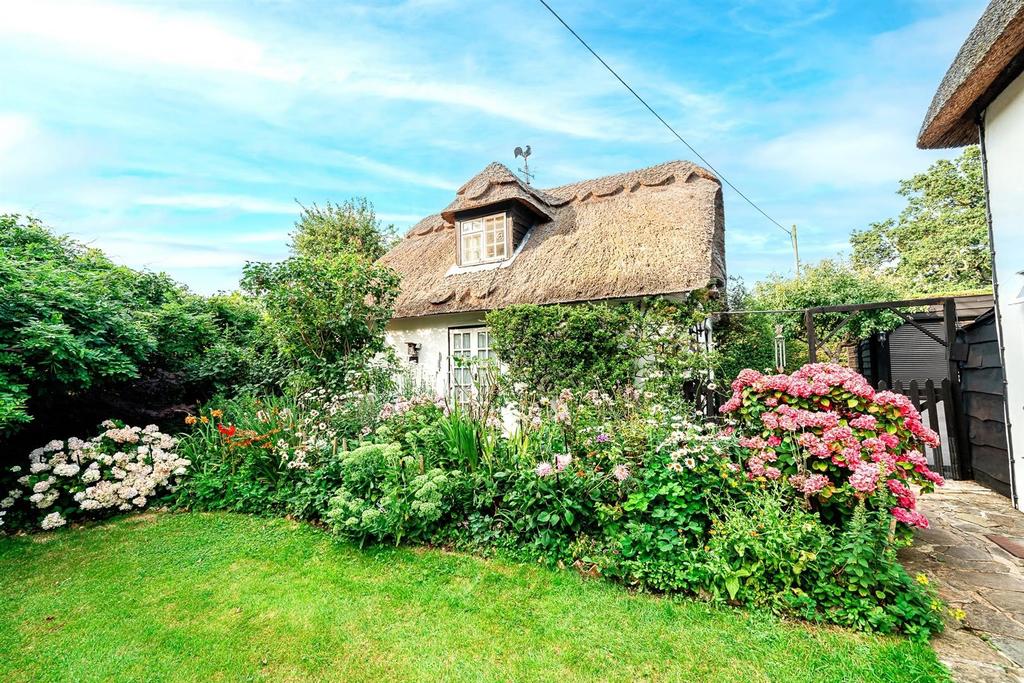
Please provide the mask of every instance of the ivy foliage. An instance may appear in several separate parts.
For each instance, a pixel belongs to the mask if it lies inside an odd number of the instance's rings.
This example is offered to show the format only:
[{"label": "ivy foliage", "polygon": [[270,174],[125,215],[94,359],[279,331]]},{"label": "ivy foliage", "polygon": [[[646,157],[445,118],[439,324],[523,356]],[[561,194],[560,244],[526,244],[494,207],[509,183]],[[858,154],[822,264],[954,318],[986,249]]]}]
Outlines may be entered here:
[{"label": "ivy foliage", "polygon": [[690,295],[685,302],[675,303],[663,299],[620,303],[595,302],[563,305],[517,305],[487,313],[487,324],[491,330],[494,349],[506,369],[505,376],[510,383],[521,383],[540,393],[579,387],[610,389],[642,380],[647,388],[679,391],[695,369],[709,369],[715,359],[696,344],[691,327],[701,323],[717,303],[703,291]]}]

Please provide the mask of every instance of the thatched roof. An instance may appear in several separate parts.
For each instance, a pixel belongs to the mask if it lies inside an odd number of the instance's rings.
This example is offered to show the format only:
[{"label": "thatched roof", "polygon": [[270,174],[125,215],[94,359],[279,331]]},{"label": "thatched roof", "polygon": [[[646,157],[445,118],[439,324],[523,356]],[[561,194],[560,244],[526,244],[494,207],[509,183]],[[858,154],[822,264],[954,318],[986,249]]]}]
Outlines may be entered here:
[{"label": "thatched roof", "polygon": [[[442,212],[420,220],[381,261],[402,274],[401,292],[396,305],[396,318],[406,318],[443,313],[483,311],[520,303],[547,304],[683,293],[725,281],[724,218],[721,184],[711,172],[686,161],[672,161],[657,166],[543,190],[528,186],[503,165],[493,163],[459,189],[454,202]],[[449,274],[456,257],[454,214],[511,199],[527,204],[539,217],[520,252],[510,262],[484,270]]]},{"label": "thatched roof", "polygon": [[977,116],[1024,66],[1024,0],[993,0],[986,9],[952,63],[937,91],[926,115],[917,143],[920,148],[929,149],[961,146],[978,143]]}]

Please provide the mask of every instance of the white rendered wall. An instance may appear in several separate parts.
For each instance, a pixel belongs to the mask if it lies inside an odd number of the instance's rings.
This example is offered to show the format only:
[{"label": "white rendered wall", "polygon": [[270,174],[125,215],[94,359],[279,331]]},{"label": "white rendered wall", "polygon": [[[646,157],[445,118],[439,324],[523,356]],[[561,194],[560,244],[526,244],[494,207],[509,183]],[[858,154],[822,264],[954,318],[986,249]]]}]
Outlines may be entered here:
[{"label": "white rendered wall", "polygon": [[1018,508],[1024,509],[1024,274],[1024,190],[1024,76],[1020,76],[1002,92],[985,112],[985,144],[996,278],[998,285],[998,310],[1006,378],[1010,444],[1014,458],[1013,473]]},{"label": "white rendered wall", "polygon": [[[387,327],[386,340],[394,349],[403,370],[403,375],[411,378],[417,388],[422,387],[437,396],[447,395],[448,385],[449,353],[449,329],[455,327],[483,325],[484,313],[449,314],[392,320]],[[411,342],[421,344],[418,363],[410,363],[407,344]]]}]

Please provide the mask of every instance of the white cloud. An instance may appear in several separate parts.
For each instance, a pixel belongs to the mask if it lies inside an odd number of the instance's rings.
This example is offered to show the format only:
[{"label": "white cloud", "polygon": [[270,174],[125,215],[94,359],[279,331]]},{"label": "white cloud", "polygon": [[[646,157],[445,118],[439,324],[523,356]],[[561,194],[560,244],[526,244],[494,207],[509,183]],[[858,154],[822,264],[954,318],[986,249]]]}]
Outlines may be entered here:
[{"label": "white cloud", "polygon": [[148,64],[158,64],[200,70],[250,74],[272,80],[295,81],[303,72],[297,66],[278,63],[269,57],[264,46],[257,41],[233,33],[209,17],[196,13],[176,13],[156,11],[140,6],[124,6],[87,2],[54,2],[50,0],[34,0],[30,2],[0,3],[0,33],[15,39],[32,38],[84,52],[124,61],[136,68],[144,68]]},{"label": "white cloud", "polygon": [[14,151],[16,147],[28,141],[36,132],[32,119],[25,115],[14,113],[0,113],[0,154],[7,158]]},{"label": "white cloud", "polygon": [[753,149],[750,154],[750,160],[754,165],[785,174],[785,178],[812,186],[819,185],[841,188],[856,186],[894,186],[895,182],[921,169],[923,154],[914,147],[915,128],[872,113],[866,113],[864,118],[848,118],[806,127],[777,137]]},{"label": "white cloud", "polygon": [[189,210],[231,210],[244,213],[298,215],[302,208],[295,202],[284,202],[239,195],[207,194],[180,194],[161,196],[142,196],[135,200],[136,204],[144,206],[158,206]]},{"label": "white cloud", "polygon": [[782,35],[824,20],[835,13],[837,5],[836,0],[775,0],[770,3],[756,2],[752,0],[741,0],[729,13],[730,18],[739,26],[749,32],[772,36]]}]

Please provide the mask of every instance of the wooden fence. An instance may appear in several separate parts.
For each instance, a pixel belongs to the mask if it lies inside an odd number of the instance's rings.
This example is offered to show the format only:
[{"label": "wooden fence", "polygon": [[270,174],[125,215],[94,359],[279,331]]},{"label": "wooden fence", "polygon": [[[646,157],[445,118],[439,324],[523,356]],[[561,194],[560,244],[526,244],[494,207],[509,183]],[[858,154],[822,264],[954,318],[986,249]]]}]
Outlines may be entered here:
[{"label": "wooden fence", "polygon": [[[962,432],[959,422],[953,384],[949,379],[943,379],[938,386],[930,379],[921,384],[914,380],[905,385],[902,381],[895,382],[891,390],[907,396],[916,409],[920,412],[925,425],[940,435],[940,445],[934,448],[928,448],[926,454],[932,469],[947,478],[954,479],[970,478],[970,472],[966,472],[968,465],[960,444]],[[881,391],[888,388],[885,382],[881,381],[878,386]]]}]

